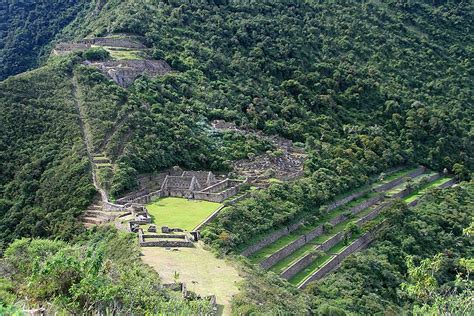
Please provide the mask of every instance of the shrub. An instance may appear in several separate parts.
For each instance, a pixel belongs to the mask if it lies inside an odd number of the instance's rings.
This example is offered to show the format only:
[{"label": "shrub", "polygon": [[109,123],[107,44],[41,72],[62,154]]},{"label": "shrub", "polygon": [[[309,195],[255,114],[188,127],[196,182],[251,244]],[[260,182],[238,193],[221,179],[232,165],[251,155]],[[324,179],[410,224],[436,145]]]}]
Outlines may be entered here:
[{"label": "shrub", "polygon": [[95,61],[101,61],[106,60],[110,58],[110,55],[108,51],[100,47],[94,47],[87,50],[83,53],[83,57],[88,60]]}]

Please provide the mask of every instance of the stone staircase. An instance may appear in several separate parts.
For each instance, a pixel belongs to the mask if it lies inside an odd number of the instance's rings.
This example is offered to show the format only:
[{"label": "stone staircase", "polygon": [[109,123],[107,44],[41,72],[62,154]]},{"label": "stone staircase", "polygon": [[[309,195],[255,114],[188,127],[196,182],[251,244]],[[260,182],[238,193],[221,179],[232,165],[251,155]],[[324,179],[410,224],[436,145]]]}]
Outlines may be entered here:
[{"label": "stone staircase", "polygon": [[114,220],[118,217],[124,213],[122,212],[118,212],[104,211],[103,208],[102,201],[97,201],[90,206],[79,218],[82,223],[87,227],[91,227],[97,225],[108,223]]},{"label": "stone staircase", "polygon": [[108,168],[112,168],[112,164],[110,159],[103,153],[93,153],[92,156],[92,161],[94,165],[95,168],[100,169]]}]

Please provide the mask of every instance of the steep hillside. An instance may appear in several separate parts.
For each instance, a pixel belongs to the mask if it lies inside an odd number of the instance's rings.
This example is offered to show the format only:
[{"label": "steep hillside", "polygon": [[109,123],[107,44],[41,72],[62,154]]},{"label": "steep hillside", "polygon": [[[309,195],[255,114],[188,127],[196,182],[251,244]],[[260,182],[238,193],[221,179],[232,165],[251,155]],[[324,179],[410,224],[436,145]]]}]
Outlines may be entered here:
[{"label": "steep hillside", "polygon": [[[98,196],[99,185],[112,201],[138,188],[137,176],[159,172],[177,165],[191,170],[231,171],[236,161],[265,153],[276,160],[285,153],[268,142],[270,134],[285,138],[302,152],[304,147],[304,176],[297,181],[281,183],[270,178],[268,188],[248,191],[243,201],[223,209],[202,232],[203,240],[219,254],[237,255],[257,239],[307,216],[316,222],[323,219],[324,206],[340,195],[362,189],[382,174],[400,166],[423,165],[437,172],[450,173],[465,181],[472,175],[474,160],[472,120],[474,116],[473,95],[473,1],[289,1],[209,1],[83,0],[28,3],[14,0],[0,11],[0,80],[21,72],[0,82],[0,251],[15,239],[23,237],[63,238],[71,244],[54,244],[55,249],[72,247],[77,255],[80,251],[83,228],[76,219]],[[419,298],[400,298],[389,288],[410,281],[399,276],[410,271],[401,258],[410,255],[427,259],[446,249],[454,252],[457,259],[469,256],[470,249],[457,253],[455,242],[466,242],[460,231],[469,223],[465,217],[454,218],[462,206],[471,202],[472,189],[433,196],[415,213],[399,205],[393,209],[408,216],[405,221],[392,223],[395,228],[381,238],[398,250],[396,261],[387,263],[383,241],[375,246],[380,255],[369,252],[373,263],[391,271],[383,286],[370,286],[371,293],[353,306],[351,299],[338,300],[329,281],[301,292],[279,277],[249,267],[247,279],[256,278],[258,283],[246,282],[233,307],[240,313],[303,313],[309,310],[319,314],[378,313],[386,300],[394,313],[400,312],[403,304],[424,301]],[[130,85],[119,85],[110,79],[119,71],[131,71],[124,59],[131,56],[140,62],[148,58],[167,65],[167,71],[155,76],[141,75]],[[406,231],[404,224],[422,227],[443,227],[457,238],[431,234],[431,243],[444,242],[446,247],[420,251],[428,246],[424,239],[410,240],[417,230]],[[128,37],[139,41],[137,50],[90,44],[93,38],[110,40]],[[343,282],[348,297],[365,286],[350,280],[350,269],[345,266],[334,278]],[[53,41],[86,47],[85,51],[47,56]],[[230,122],[234,130],[224,132],[212,125],[215,120]],[[447,208],[454,220],[442,224],[438,216]],[[454,272],[440,277],[440,285],[454,280]],[[429,208],[446,200],[442,207],[435,207],[433,219],[428,218]],[[20,73],[37,65],[40,57],[44,56],[44,67]],[[75,304],[81,299],[67,294],[67,303]],[[88,262],[88,257],[76,255],[71,260]],[[362,309],[359,305],[368,305],[374,295],[373,306]],[[104,66],[108,61],[116,66],[108,69]],[[423,223],[417,223],[417,215],[423,216]],[[114,273],[101,275],[113,279]],[[362,264],[359,256],[353,262]],[[158,305],[150,304],[149,312]]]},{"label": "steep hillside", "polygon": [[49,44],[51,40],[83,10],[89,6],[89,1],[82,0],[60,1],[28,1],[8,0],[1,3],[0,11],[0,81],[9,76],[22,72],[37,66],[39,62],[39,58],[49,53]]},{"label": "steep hillside", "polygon": [[78,114],[74,103],[70,78],[71,60],[63,60],[40,69],[8,79],[0,83],[0,128],[1,132],[0,147],[0,167],[2,171],[0,179],[0,241],[9,241],[24,236],[46,237],[52,235],[70,237],[75,223],[74,219],[90,202],[95,193],[91,180],[90,171],[78,118]]}]

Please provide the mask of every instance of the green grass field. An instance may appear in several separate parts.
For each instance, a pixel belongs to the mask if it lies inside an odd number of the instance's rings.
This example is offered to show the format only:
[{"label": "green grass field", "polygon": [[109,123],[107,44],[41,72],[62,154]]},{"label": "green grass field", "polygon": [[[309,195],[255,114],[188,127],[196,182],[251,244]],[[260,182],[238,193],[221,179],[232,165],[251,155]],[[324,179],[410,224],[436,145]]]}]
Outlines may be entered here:
[{"label": "green grass field", "polygon": [[419,190],[411,194],[405,198],[404,197],[404,202],[409,203],[419,198],[425,194],[426,194],[429,189],[437,187],[441,185],[450,180],[452,179],[448,177],[443,177],[428,184]]},{"label": "green grass field", "polygon": [[[402,191],[406,188],[407,183],[405,182],[393,188],[386,193],[388,196],[392,196]],[[424,179],[436,174],[436,172],[429,172],[420,175],[414,178],[412,178],[414,184],[418,183]]]},{"label": "green grass field", "polygon": [[376,188],[389,182],[398,178],[407,176],[410,173],[419,168],[417,167],[411,167],[407,169],[403,169],[391,174],[390,174],[384,178],[385,179],[381,181],[377,181],[373,186],[375,188]]},{"label": "green grass field", "polygon": [[215,211],[222,204],[207,201],[189,200],[182,198],[166,197],[168,198],[163,198],[147,205],[146,206],[152,218],[154,224],[158,226],[167,226],[175,228],[181,228],[189,231],[193,229]]}]

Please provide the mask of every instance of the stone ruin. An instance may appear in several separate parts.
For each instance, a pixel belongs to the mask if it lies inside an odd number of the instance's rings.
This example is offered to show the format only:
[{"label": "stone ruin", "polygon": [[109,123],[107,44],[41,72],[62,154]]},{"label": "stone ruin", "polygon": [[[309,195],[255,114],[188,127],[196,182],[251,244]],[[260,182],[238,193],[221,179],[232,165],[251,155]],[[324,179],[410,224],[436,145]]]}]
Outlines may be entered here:
[{"label": "stone ruin", "polygon": [[[143,75],[152,76],[163,75],[171,71],[171,67],[166,62],[162,60],[134,59],[127,59],[110,61],[96,62],[85,61],[84,64],[97,68],[105,75],[109,77],[119,85],[126,88],[131,85],[138,76]],[[94,46],[141,50],[147,49],[142,42],[140,37],[132,36],[122,36],[120,37],[111,37],[89,38],[67,43],[60,43],[55,46],[52,52],[55,55],[63,55],[77,51],[84,51]]]},{"label": "stone ruin", "polygon": [[[227,178],[222,179],[215,176],[212,172],[206,171],[184,171],[178,167],[174,168],[154,176],[154,182],[150,179],[144,182],[145,188],[117,200],[118,203],[139,203],[144,204],[149,203],[153,198],[168,197],[179,197],[191,199],[211,201],[220,203],[229,198],[237,194],[240,190],[240,188],[247,180],[234,180]],[[145,187],[156,188],[155,192]]]},{"label": "stone ruin", "polygon": [[71,42],[60,43],[56,44],[52,51],[53,55],[64,55],[72,52],[79,51],[83,51],[88,49],[94,46],[117,47],[127,48],[132,49],[144,49],[147,47],[141,43],[141,38],[132,36],[123,36],[119,37],[106,37],[88,38]]},{"label": "stone ruin", "polygon": [[269,136],[259,131],[237,127],[234,122],[227,122],[223,120],[215,120],[211,122],[212,128],[217,131],[229,131],[241,133],[247,135],[253,135],[261,139],[269,141],[276,149],[280,151],[281,155],[274,155],[267,153],[261,154],[251,159],[244,159],[232,162],[234,172],[249,179],[254,183],[260,186],[267,186],[270,184],[264,181],[270,178],[274,178],[283,181],[288,181],[304,176],[303,168],[306,155],[303,148],[295,146],[292,141],[279,136]]},{"label": "stone ruin", "polygon": [[85,62],[86,65],[92,66],[100,70],[105,75],[109,77],[119,85],[126,88],[131,85],[138,76],[142,75],[146,75],[151,77],[165,74],[171,72],[171,68],[164,60],[119,60],[117,61],[89,62]]}]

